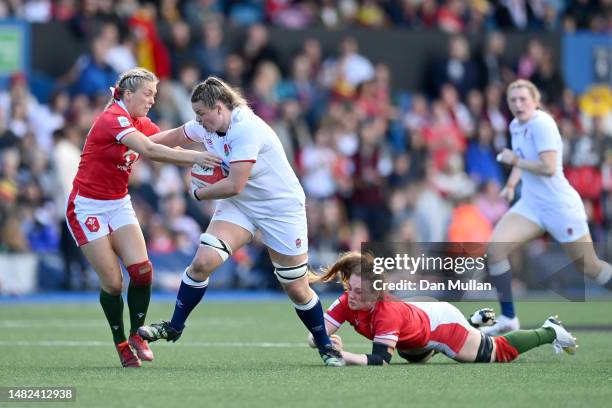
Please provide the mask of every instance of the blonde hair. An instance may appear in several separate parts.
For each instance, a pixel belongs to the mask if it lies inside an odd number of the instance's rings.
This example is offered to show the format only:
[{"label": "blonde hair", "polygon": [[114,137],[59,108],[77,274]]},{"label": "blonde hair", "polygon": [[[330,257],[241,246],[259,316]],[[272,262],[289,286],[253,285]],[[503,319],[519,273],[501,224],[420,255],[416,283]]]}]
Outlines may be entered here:
[{"label": "blonde hair", "polygon": [[369,254],[362,254],[356,251],[343,253],[336,262],[330,266],[322,269],[323,275],[317,275],[310,272],[309,279],[310,282],[329,282],[337,279],[343,286],[345,290],[348,290],[348,284],[350,277],[354,274],[361,274],[362,263],[366,266],[371,266],[373,263],[373,257]]},{"label": "blonde hair", "polygon": [[115,90],[111,99],[107,105],[107,107],[111,105],[113,101],[122,99],[126,91],[135,92],[142,86],[144,82],[155,82],[156,84],[160,81],[155,74],[144,68],[140,67],[136,67],[122,73],[115,85]]},{"label": "blonde hair", "polygon": [[232,87],[217,77],[211,76],[197,85],[194,89],[191,96],[191,103],[200,102],[209,109],[213,109],[216,102],[222,102],[228,109],[232,110],[239,106],[246,106],[247,102],[238,90]]},{"label": "blonde hair", "polygon": [[523,79],[519,79],[514,81],[510,83],[507,89],[507,95],[509,95],[511,90],[521,88],[526,88],[536,103],[536,105],[539,109],[541,106],[541,95],[538,89],[531,81]]}]

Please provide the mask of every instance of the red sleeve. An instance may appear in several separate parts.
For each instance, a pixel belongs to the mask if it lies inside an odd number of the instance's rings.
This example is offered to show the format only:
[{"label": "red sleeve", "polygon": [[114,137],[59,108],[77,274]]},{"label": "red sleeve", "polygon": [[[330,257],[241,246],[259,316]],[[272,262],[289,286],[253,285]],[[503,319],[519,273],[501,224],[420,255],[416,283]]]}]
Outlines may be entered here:
[{"label": "red sleeve", "polygon": [[381,305],[373,319],[373,334],[374,336],[373,341],[382,340],[397,342],[399,340],[400,330],[402,322],[402,317],[400,312],[392,302],[380,302],[379,305]]},{"label": "red sleeve", "polygon": [[113,112],[105,111],[102,115],[100,119],[100,126],[110,133],[115,139],[118,143],[126,135],[136,130],[138,130],[127,115],[117,114]]},{"label": "red sleeve", "polygon": [[331,304],[324,316],[327,321],[337,327],[340,327],[348,318],[348,295],[346,292]]},{"label": "red sleeve", "polygon": [[140,119],[139,117],[136,127],[140,132],[147,136],[151,136],[152,135],[160,132],[160,129],[150,118],[146,117],[141,117]]}]

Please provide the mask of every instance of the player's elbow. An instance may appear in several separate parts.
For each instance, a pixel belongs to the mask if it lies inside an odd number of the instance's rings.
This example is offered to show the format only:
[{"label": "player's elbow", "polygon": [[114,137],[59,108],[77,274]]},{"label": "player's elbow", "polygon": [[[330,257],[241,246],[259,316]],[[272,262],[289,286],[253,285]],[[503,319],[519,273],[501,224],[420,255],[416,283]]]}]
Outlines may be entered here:
[{"label": "player's elbow", "polygon": [[157,144],[148,140],[144,143],[144,145],[140,154],[151,160],[156,160],[160,158],[161,158],[162,154],[161,153],[161,145]]},{"label": "player's elbow", "polygon": [[246,183],[236,182],[232,182],[234,183],[231,183],[232,188],[232,192],[231,190],[232,195],[237,195],[241,193],[244,190]]}]

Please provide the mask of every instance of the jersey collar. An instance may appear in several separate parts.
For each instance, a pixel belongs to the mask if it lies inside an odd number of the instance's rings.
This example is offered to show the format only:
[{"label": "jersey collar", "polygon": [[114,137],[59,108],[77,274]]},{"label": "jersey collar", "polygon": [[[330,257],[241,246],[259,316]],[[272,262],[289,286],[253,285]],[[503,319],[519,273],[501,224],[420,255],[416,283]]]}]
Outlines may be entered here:
[{"label": "jersey collar", "polygon": [[123,101],[121,100],[115,100],[115,103],[119,105],[128,115],[131,119],[132,118]]}]

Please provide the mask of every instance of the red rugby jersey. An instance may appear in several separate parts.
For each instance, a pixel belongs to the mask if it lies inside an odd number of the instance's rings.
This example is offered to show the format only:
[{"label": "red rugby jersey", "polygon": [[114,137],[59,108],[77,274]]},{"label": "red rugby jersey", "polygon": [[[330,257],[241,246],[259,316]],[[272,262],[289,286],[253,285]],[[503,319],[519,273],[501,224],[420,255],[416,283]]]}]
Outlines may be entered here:
[{"label": "red rugby jersey", "polygon": [[410,304],[399,301],[378,301],[371,311],[354,311],[349,308],[348,301],[348,293],[344,292],[329,308],[325,316],[327,321],[338,327],[345,322],[349,322],[358,333],[373,341],[384,340],[392,340],[397,342],[396,348],[404,350],[426,347],[430,337],[430,326],[429,319],[425,312]]},{"label": "red rugby jersey", "polygon": [[79,195],[89,198],[103,200],[110,200],[123,198],[128,192],[128,181],[132,165],[140,155],[119,142],[126,135],[136,130],[148,136],[160,132],[159,128],[148,117],[132,118],[120,103],[114,103],[98,116],[88,134],[81,158],[77,174],[73,182],[73,188],[77,189]]}]

